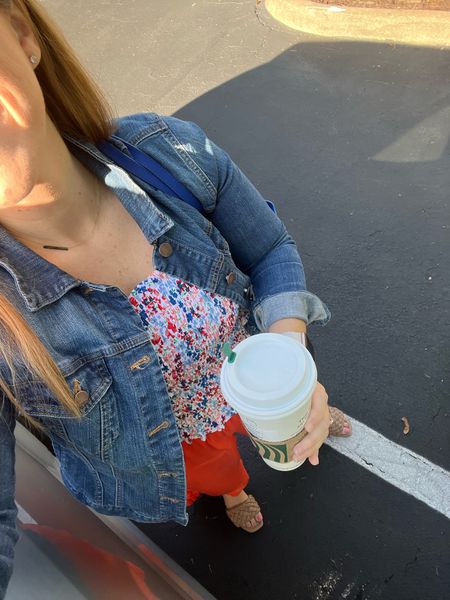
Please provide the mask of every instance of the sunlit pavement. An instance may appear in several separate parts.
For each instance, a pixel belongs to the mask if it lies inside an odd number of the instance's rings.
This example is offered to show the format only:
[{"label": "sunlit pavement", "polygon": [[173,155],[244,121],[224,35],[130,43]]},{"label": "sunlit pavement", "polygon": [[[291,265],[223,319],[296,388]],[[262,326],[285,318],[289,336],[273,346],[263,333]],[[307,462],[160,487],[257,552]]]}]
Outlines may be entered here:
[{"label": "sunlit pavement", "polygon": [[337,4],[326,0],[264,0],[264,4],[269,14],[278,21],[296,30],[312,34],[357,40],[375,40],[392,43],[399,43],[450,48],[450,4],[448,0],[429,0],[425,2],[414,0],[340,0]]},{"label": "sunlit pavement", "polygon": [[[385,600],[445,600],[450,594],[449,494],[450,264],[450,220],[449,211],[450,53],[439,49],[319,38],[292,31],[272,20],[255,0],[234,1],[136,0],[129,2],[94,3],[44,0],[122,114],[150,110],[198,121],[213,139],[226,148],[266,196],[273,200],[301,249],[310,288],[329,304],[334,318],[325,329],[311,328],[317,351],[320,378],[329,391],[331,401],[357,419],[374,442],[365,445],[357,440],[322,449],[320,467],[305,466],[286,474],[270,471],[243,439],[243,453],[252,478],[250,488],[263,507],[266,526],[253,537],[235,530],[225,517],[220,499],[203,499],[196,506],[187,529],[173,525],[141,526],[144,531],[219,599]],[[404,435],[403,416],[409,420],[410,432]]]}]

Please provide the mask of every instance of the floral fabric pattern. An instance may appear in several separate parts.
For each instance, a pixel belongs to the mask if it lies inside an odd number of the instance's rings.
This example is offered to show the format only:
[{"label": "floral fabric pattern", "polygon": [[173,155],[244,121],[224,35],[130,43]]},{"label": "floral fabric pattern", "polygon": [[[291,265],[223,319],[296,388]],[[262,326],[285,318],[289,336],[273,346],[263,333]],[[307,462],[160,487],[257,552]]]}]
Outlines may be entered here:
[{"label": "floral fabric pattern", "polygon": [[183,280],[155,270],[149,277],[135,287],[129,295],[129,300],[135,311],[141,318],[143,324],[151,333],[151,342],[158,357],[182,441],[188,442],[197,439],[205,440],[209,433],[222,430],[235,412],[226,402],[220,390],[220,370],[224,357],[221,350],[224,342],[229,342],[232,347],[248,336],[245,330],[247,315],[232,300],[199,288]]}]

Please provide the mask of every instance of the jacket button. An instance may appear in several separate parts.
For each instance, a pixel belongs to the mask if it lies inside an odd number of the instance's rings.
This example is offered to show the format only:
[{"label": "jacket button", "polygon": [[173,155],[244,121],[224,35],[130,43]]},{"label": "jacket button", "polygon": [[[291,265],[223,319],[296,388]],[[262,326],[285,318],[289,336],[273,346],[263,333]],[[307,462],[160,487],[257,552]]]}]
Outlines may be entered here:
[{"label": "jacket button", "polygon": [[75,399],[78,403],[82,405],[86,403],[89,398],[89,394],[85,391],[83,390],[79,390],[75,395]]},{"label": "jacket button", "polygon": [[236,274],[233,272],[231,272],[227,274],[225,279],[228,285],[232,285],[235,282],[236,278]]},{"label": "jacket button", "polygon": [[167,242],[165,242],[160,245],[158,250],[160,255],[166,258],[170,257],[171,256],[173,252],[173,248],[171,244]]}]

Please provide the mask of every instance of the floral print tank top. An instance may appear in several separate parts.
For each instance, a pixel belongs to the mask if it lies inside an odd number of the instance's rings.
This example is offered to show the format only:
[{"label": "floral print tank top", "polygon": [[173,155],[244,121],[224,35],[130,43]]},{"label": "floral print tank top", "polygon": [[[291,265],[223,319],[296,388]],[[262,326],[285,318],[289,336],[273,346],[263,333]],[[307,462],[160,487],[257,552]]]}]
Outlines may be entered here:
[{"label": "floral print tank top", "polygon": [[201,289],[190,283],[159,271],[154,271],[149,277],[135,287],[129,295],[129,301],[151,335],[151,342],[158,357],[182,441],[188,442],[198,438],[204,441],[209,433],[222,430],[235,412],[226,402],[220,390],[220,369],[224,358],[221,349],[224,342],[228,342],[233,346],[249,335],[245,332],[246,312],[230,299]]}]

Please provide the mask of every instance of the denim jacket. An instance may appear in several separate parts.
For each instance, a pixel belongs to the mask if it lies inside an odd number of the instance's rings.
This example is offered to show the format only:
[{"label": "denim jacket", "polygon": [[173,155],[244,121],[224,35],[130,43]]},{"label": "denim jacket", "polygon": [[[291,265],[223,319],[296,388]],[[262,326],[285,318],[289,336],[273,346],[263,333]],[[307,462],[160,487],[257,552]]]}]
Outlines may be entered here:
[{"label": "denim jacket", "polygon": [[[0,290],[22,314],[49,351],[74,392],[84,390],[89,396],[79,420],[65,413],[43,383],[32,381],[24,373],[14,389],[26,412],[41,422],[52,441],[66,487],[79,501],[102,513],[153,522],[173,520],[186,525],[185,479],[182,447],[159,363],[139,316],[135,314],[126,295],[118,288],[77,279],[54,266],[14,239],[0,226]],[[155,248],[154,269],[183,278],[206,290],[226,296],[250,311],[257,329],[264,331],[276,320],[290,316],[323,324],[329,319],[328,309],[317,297],[306,291],[304,272],[295,244],[278,217],[270,210],[264,199],[224,151],[217,147],[196,124],[153,114],[138,114],[119,119],[112,140],[121,150],[125,139],[160,162],[202,202],[207,218],[185,203],[132,179],[90,143],[65,137],[70,151],[113,190]],[[7,401],[3,400],[0,428],[0,594],[9,576],[14,542],[14,412]],[[2,376],[8,381],[8,370],[1,364]]]}]

